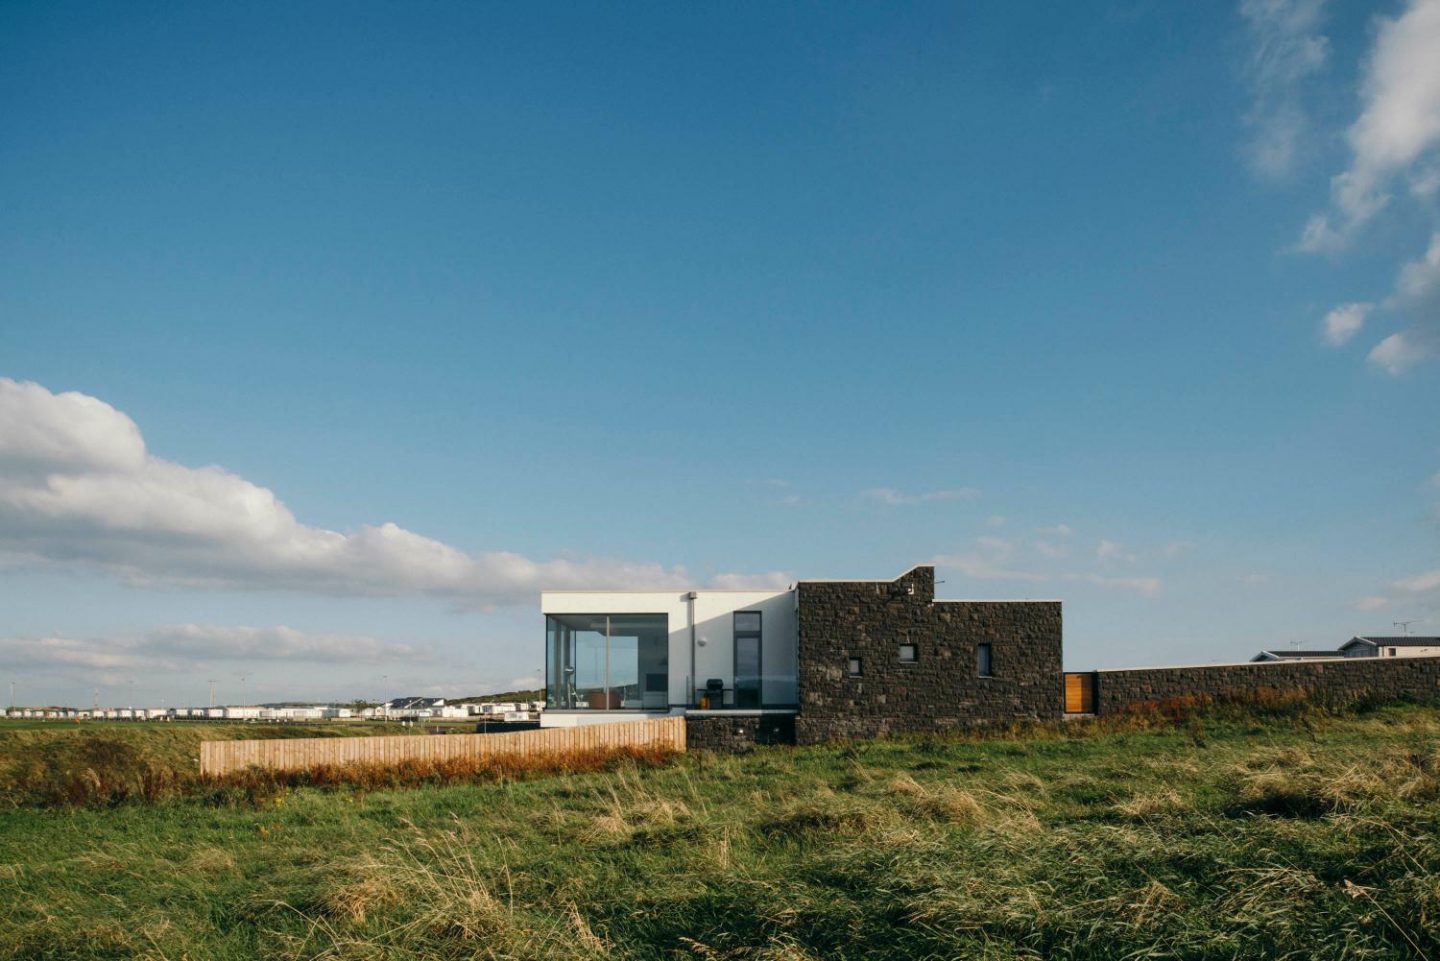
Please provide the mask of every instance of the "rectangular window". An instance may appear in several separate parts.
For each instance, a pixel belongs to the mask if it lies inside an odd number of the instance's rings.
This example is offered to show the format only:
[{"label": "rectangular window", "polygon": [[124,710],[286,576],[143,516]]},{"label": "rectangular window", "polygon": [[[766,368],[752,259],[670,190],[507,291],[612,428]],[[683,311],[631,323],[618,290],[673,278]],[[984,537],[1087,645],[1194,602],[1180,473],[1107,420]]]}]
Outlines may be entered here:
[{"label": "rectangular window", "polygon": [[605,615],[547,615],[547,706],[567,710],[623,710],[664,709],[668,704],[667,678],[668,620],[665,614],[613,614]]},{"label": "rectangular window", "polygon": [[986,643],[982,643],[977,646],[977,672],[979,676],[985,677],[989,677],[993,676],[992,663],[992,649],[990,644]]},{"label": "rectangular window", "polygon": [[738,708],[760,708],[762,700],[761,693],[762,669],[762,618],[760,612],[740,611],[733,615],[734,645],[734,706]]},{"label": "rectangular window", "polygon": [[1397,656],[1396,648],[1389,648],[1389,656]]},{"label": "rectangular window", "polygon": [[915,644],[905,643],[898,646],[898,659],[902,662],[915,662],[917,659],[917,648]]},{"label": "rectangular window", "polygon": [[856,677],[861,676],[863,672],[862,658],[852,657],[848,659],[848,672],[849,676]]}]

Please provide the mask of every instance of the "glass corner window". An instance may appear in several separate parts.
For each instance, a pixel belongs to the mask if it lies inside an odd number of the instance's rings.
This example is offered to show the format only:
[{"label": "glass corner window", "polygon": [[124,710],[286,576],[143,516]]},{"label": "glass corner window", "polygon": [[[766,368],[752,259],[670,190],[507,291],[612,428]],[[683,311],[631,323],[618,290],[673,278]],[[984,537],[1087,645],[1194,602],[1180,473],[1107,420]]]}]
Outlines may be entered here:
[{"label": "glass corner window", "polygon": [[558,710],[662,710],[668,707],[668,617],[664,614],[610,614],[606,615],[560,614],[546,616],[547,707]]}]

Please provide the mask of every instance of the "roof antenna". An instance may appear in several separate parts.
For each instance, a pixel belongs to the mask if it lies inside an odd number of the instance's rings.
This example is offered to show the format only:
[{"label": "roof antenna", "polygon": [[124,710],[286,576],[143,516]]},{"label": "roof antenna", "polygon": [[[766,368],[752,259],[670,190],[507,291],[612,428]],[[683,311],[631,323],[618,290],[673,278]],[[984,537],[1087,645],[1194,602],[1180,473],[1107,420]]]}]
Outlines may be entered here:
[{"label": "roof antenna", "polygon": [[1416,621],[1413,618],[1412,620],[1400,621],[1396,621],[1392,622],[1392,626],[1398,626],[1402,628],[1405,637],[1410,637],[1409,626]]}]

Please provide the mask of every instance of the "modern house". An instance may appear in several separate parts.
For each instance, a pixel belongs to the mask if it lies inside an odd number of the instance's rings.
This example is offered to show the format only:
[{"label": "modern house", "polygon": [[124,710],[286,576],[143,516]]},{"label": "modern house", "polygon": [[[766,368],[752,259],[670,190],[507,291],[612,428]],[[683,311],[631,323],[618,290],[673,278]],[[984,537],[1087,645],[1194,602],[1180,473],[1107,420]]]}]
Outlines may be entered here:
[{"label": "modern house", "polygon": [[889,581],[801,581],[783,590],[544,591],[540,606],[546,622],[546,704],[542,727],[571,726],[683,714],[692,741],[791,740],[807,743],[838,737],[862,737],[902,731],[929,731],[1006,718],[1059,719],[1062,704],[1061,607],[1058,601],[936,601],[933,566],[918,566]]},{"label": "modern house", "polygon": [[1420,637],[1404,636],[1394,637],[1372,636],[1357,636],[1339,647],[1338,655],[1349,657],[1407,657],[1440,655],[1440,637]]}]

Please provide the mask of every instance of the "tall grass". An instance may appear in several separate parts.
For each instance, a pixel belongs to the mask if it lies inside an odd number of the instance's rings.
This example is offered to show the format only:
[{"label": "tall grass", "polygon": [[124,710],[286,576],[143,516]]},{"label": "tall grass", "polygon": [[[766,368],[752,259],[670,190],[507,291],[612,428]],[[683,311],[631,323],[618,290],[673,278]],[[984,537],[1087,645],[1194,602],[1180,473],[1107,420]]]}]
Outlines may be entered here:
[{"label": "tall grass", "polygon": [[562,776],[426,785],[402,790],[342,783],[285,787],[255,803],[219,807],[193,802],[54,812],[29,808],[0,812],[0,958],[377,959],[924,959],[947,958],[1440,959],[1440,710],[1415,706],[1352,714],[1284,708],[1267,713],[1214,704],[1156,711],[1113,725],[873,742],[804,749],[763,749],[746,756],[688,755],[659,765],[623,757]]},{"label": "tall grass", "polygon": [[0,807],[24,805],[57,806],[107,806],[128,801],[158,801],[197,793],[206,787],[199,775],[199,744],[211,739],[349,736],[404,731],[394,727],[323,726],[299,727],[172,723],[94,723],[14,728],[0,721]]}]

